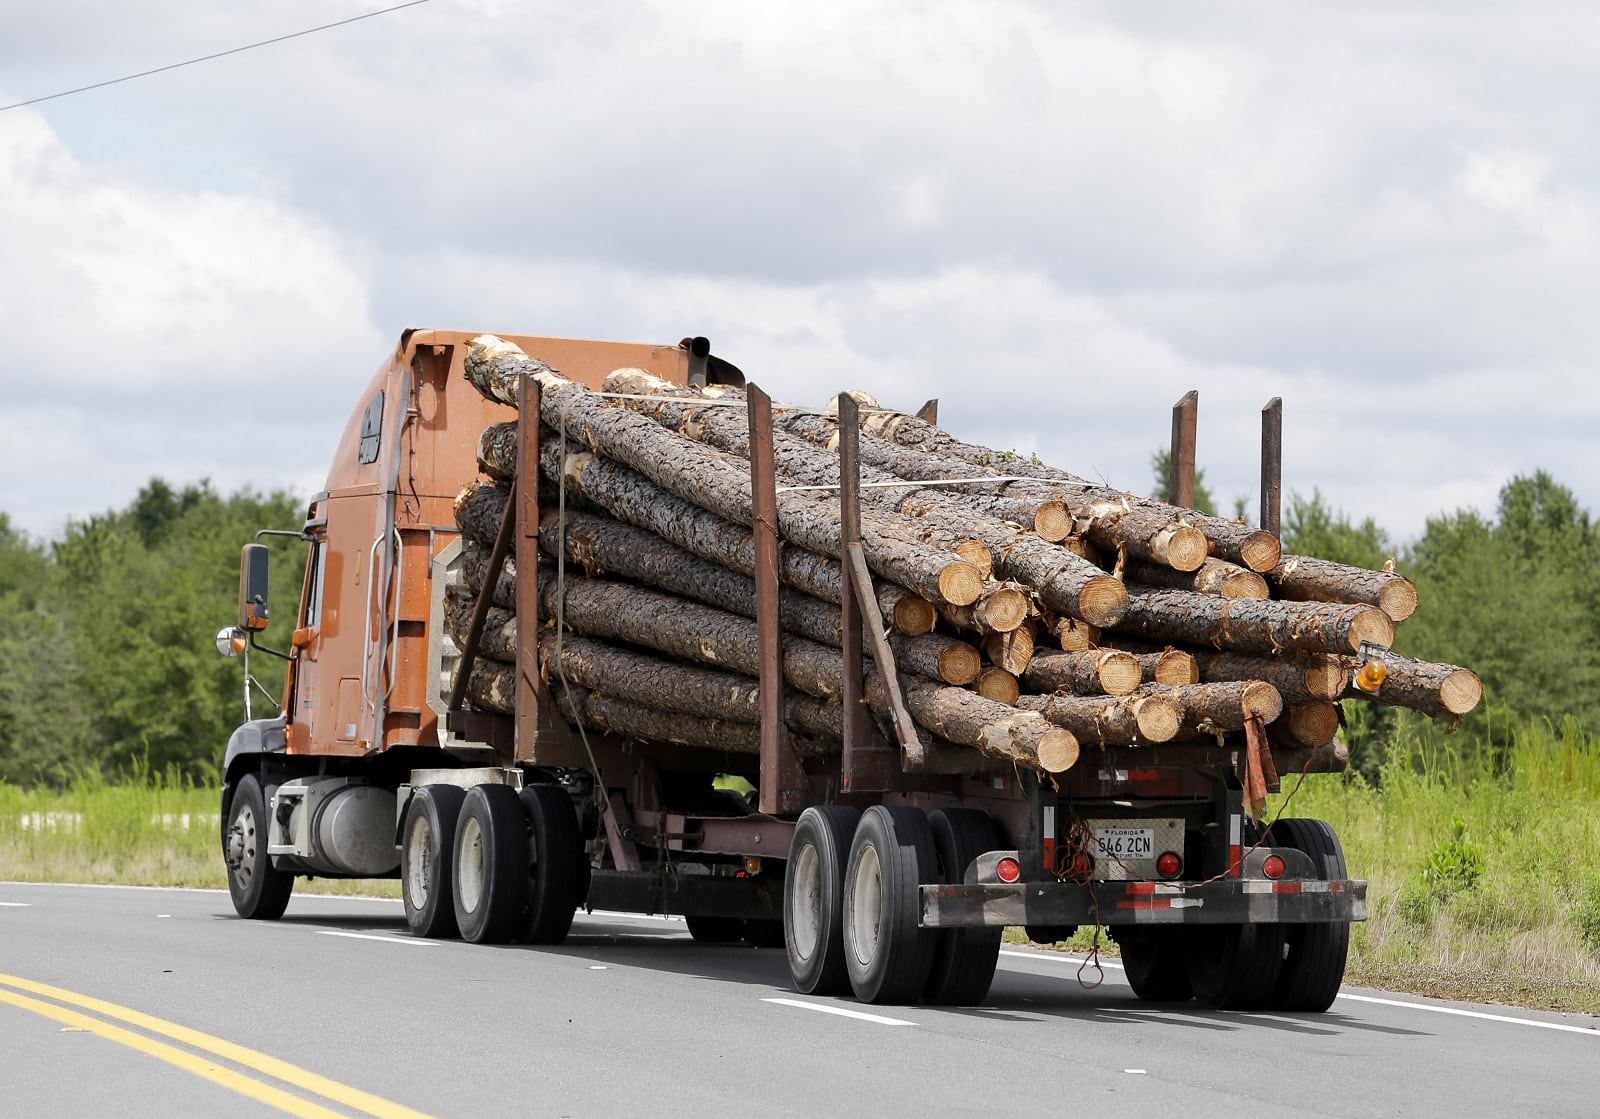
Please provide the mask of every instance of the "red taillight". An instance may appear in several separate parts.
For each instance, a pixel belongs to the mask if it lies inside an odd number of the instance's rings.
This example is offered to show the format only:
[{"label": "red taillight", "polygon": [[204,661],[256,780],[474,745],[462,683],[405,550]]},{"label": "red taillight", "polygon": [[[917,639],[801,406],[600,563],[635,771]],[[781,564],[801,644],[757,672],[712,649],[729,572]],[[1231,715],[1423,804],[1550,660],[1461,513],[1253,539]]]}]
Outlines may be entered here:
[{"label": "red taillight", "polygon": [[1269,855],[1263,860],[1262,867],[1263,872],[1267,878],[1276,880],[1282,878],[1286,870],[1286,864],[1283,858],[1277,855]]},{"label": "red taillight", "polygon": [[995,872],[1000,881],[1007,883],[1016,882],[1020,877],[1021,870],[1019,862],[1015,858],[1003,857],[996,862]]},{"label": "red taillight", "polygon": [[1175,878],[1181,873],[1183,866],[1181,857],[1176,853],[1169,851],[1161,854],[1156,861],[1156,869],[1160,876],[1168,879]]}]

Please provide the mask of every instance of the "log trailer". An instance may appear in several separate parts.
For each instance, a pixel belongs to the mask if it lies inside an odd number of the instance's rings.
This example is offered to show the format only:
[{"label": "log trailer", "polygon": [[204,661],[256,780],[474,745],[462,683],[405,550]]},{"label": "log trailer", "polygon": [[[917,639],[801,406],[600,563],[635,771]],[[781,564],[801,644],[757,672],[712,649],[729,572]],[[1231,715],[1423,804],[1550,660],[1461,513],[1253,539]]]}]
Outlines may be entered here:
[{"label": "log trailer", "polygon": [[[888,732],[873,722],[860,698],[867,665],[895,692],[896,668],[859,543],[855,402],[840,396],[845,727],[840,756],[799,759],[784,725],[770,400],[754,385],[746,386],[754,509],[756,620],[762,640],[758,755],[576,732],[556,712],[540,673],[538,580],[518,580],[519,642],[513,716],[467,709],[462,696],[481,622],[458,648],[441,619],[445,590],[460,578],[462,548],[451,502],[477,474],[476,437],[492,422],[519,420],[520,472],[490,563],[537,571],[541,510],[537,384],[527,381],[520,412],[484,399],[462,372],[472,333],[408,329],[361,397],[300,529],[262,532],[242,552],[238,622],[216,636],[220,653],[244,656],[246,721],[229,737],[223,767],[221,843],[234,907],[242,918],[279,918],[297,877],[399,878],[407,923],[415,935],[550,944],[563,940],[578,908],[681,915],[695,939],[785,948],[795,986],[805,994],[850,994],[872,1003],[977,1004],[990,989],[1004,926],[1023,926],[1035,941],[1056,942],[1083,925],[1101,925],[1119,943],[1128,981],[1141,998],[1318,1012],[1331,1005],[1344,971],[1350,922],[1365,919],[1365,882],[1349,880],[1337,836],[1322,822],[1283,818],[1264,830],[1245,810],[1246,776],[1325,768],[1325,757],[1238,739],[1086,750],[1076,766],[1045,778],[970,750],[957,757],[924,741],[898,701]],[[502,336],[591,388],[617,367],[640,368],[677,385],[742,384],[745,378],[698,337],[671,346]],[[267,536],[302,540],[308,549],[287,650],[261,643],[270,618]],[[251,719],[251,653],[287,661],[281,704],[272,718]],[[1193,400],[1174,414],[1175,490],[1181,500],[1193,469]],[[1276,436],[1266,432],[1263,461],[1263,509],[1277,509]],[[739,775],[755,787],[749,797],[716,786],[718,775]]]}]

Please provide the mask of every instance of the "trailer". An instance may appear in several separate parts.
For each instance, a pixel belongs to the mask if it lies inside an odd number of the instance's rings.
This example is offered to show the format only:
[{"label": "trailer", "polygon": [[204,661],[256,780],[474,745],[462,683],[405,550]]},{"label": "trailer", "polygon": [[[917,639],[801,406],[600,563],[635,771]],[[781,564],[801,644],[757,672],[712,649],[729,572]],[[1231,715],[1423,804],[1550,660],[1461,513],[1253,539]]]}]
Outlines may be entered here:
[{"label": "trailer", "polygon": [[[501,568],[538,571],[540,519],[553,500],[539,485],[538,384],[524,379],[520,409],[490,403],[468,384],[462,367],[472,332],[408,329],[360,398],[300,529],[262,531],[242,550],[238,622],[216,635],[219,652],[244,657],[246,721],[230,737],[223,762],[222,847],[234,908],[245,919],[281,916],[297,876],[399,879],[408,927],[417,936],[554,945],[564,939],[579,908],[681,915],[695,939],[784,949],[796,989],[881,1003],[978,1004],[988,992],[1006,926],[1048,943],[1095,925],[1116,940],[1134,993],[1156,1001],[1195,997],[1212,1006],[1320,1011],[1331,1005],[1344,971],[1350,923],[1365,918],[1365,883],[1350,879],[1336,834],[1321,821],[1280,818],[1269,828],[1246,812],[1245,784],[1331,767],[1326,751],[1274,749],[1247,737],[1087,750],[1077,764],[1050,776],[926,740],[900,701],[897,666],[861,547],[855,399],[839,395],[844,747],[835,759],[802,758],[785,724],[771,399],[697,337],[669,346],[504,336],[591,388],[617,367],[640,368],[677,385],[741,385],[748,423],[760,658],[757,754],[585,731],[561,718],[546,683],[537,638],[546,625],[536,578],[517,580],[518,643],[511,715],[469,709],[463,699]],[[464,575],[452,499],[477,473],[475,439],[491,422],[516,419],[520,467],[464,642],[453,641],[443,621],[445,595]],[[267,538],[304,541],[307,558],[286,650],[261,641],[272,616]],[[1194,405],[1187,397],[1174,412],[1174,494],[1192,501]],[[253,719],[251,655],[285,661],[284,692],[273,717]],[[1269,408],[1263,443],[1263,510],[1277,510],[1276,409]],[[863,696],[869,669],[890,696],[889,731],[869,717]]]}]

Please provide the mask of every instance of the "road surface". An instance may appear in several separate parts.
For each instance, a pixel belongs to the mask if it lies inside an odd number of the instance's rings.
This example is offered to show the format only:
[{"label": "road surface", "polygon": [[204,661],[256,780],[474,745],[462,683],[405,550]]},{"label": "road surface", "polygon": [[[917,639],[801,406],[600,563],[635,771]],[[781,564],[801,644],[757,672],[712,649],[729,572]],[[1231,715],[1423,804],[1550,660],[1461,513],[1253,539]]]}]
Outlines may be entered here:
[{"label": "road surface", "polygon": [[678,920],[582,913],[561,948],[485,947],[410,939],[398,902],[297,895],[279,923],[237,921],[225,892],[0,884],[0,1114],[11,1116],[411,1116],[1026,1115],[1416,1115],[1600,1116],[1600,1020],[1349,989],[1325,1015],[1219,1013],[1137,1002],[1113,966],[1093,991],[1078,982],[1079,958],[1009,949],[983,1009],[882,1008],[794,994],[781,951],[694,944]]}]

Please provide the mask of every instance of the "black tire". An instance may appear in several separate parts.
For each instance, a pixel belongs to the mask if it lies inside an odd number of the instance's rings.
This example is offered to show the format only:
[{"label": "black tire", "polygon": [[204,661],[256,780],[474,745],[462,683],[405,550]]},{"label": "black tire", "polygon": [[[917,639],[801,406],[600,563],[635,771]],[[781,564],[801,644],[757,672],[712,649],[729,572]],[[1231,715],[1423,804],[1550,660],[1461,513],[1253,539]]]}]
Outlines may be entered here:
[{"label": "black tire", "polygon": [[[1344,922],[1281,925],[1287,946],[1283,966],[1268,1005],[1286,1011],[1321,1013],[1327,1010],[1335,1000],[1344,975],[1349,948],[1350,926]],[[1341,881],[1349,875],[1339,839],[1330,825],[1318,819],[1278,819],[1271,831],[1270,845],[1302,851],[1310,856],[1320,879]]]},{"label": "black tire", "polygon": [[879,1004],[907,1004],[918,998],[929,978],[935,938],[919,926],[919,888],[938,881],[939,865],[927,814],[912,807],[875,805],[864,811],[855,832],[845,876],[842,915],[845,964],[853,992],[864,1002]]},{"label": "black tire", "polygon": [[429,785],[414,790],[402,823],[400,880],[407,924],[414,936],[438,939],[455,938],[458,934],[453,898],[453,844],[465,791],[453,785]]},{"label": "black tire", "polygon": [[528,885],[527,902],[517,937],[525,943],[558,944],[566,938],[578,906],[586,899],[591,874],[575,807],[569,793],[561,785],[539,784],[525,787],[519,795],[528,837]]},{"label": "black tire", "polygon": [[1281,926],[1262,923],[1234,925],[1196,925],[1191,927],[1186,938],[1187,971],[1193,995],[1200,1002],[1217,1009],[1253,1010],[1267,1007],[1282,967],[1284,939]]},{"label": "black tire", "polygon": [[1189,930],[1181,926],[1142,928],[1125,927],[1114,934],[1119,946],[1125,976],[1135,995],[1142,1000],[1160,1002],[1184,1002],[1192,998],[1193,992],[1189,975],[1186,946]]},{"label": "black tire", "polygon": [[799,818],[791,842],[784,883],[784,944],[794,986],[803,994],[838,995],[849,990],[842,935],[843,886],[850,848],[860,816],[859,810],[834,804],[808,807]]},{"label": "black tire", "polygon": [[727,944],[740,942],[744,935],[744,921],[737,918],[701,915],[685,917],[686,924],[691,937],[697,942],[711,944]]},{"label": "black tire", "polygon": [[475,785],[466,795],[457,824],[453,848],[451,889],[457,925],[463,939],[473,943],[498,944],[510,940],[529,904],[529,858],[528,825],[518,793],[506,784]]},{"label": "black tire", "polygon": [[[1002,927],[972,927],[925,931],[933,939],[933,951],[928,980],[923,992],[923,1000],[938,1005],[974,1005],[983,1002],[994,979],[1003,931]],[[961,884],[967,867],[978,856],[1001,847],[995,822],[987,813],[973,809],[950,808],[933,811],[928,817],[940,871],[939,881],[949,884]]]},{"label": "black tire", "polygon": [[784,927],[782,920],[763,919],[765,920],[748,920],[744,921],[743,940],[753,948],[783,948],[786,942]]},{"label": "black tire", "polygon": [[267,850],[269,820],[263,790],[256,776],[248,773],[237,784],[230,799],[223,827],[223,856],[228,872],[229,891],[236,912],[241,918],[257,920],[277,920],[284,913],[293,890],[294,876],[273,866]]}]

